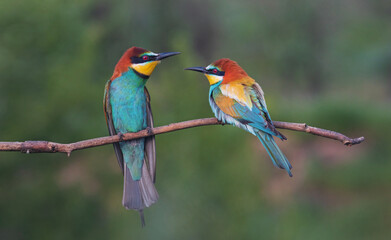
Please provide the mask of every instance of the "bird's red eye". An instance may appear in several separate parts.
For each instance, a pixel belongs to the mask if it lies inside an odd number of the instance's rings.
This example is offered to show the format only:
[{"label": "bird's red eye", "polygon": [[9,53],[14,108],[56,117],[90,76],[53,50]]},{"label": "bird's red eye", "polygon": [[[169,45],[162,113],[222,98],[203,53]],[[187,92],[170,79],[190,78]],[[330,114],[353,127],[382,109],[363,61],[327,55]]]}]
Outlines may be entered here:
[{"label": "bird's red eye", "polygon": [[141,58],[146,61],[147,59],[148,61],[148,57],[149,56],[145,55]]},{"label": "bird's red eye", "polygon": [[217,69],[213,69],[212,71],[215,75],[218,71]]}]

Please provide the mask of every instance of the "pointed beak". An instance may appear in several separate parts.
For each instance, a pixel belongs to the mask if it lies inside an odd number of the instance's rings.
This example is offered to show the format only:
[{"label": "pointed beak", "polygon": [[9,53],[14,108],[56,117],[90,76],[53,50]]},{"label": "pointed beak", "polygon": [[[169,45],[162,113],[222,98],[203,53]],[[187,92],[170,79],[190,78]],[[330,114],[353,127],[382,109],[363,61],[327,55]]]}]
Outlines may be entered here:
[{"label": "pointed beak", "polygon": [[191,68],[187,68],[183,70],[190,70],[199,72],[204,73],[206,73],[206,69],[203,67],[189,67]]},{"label": "pointed beak", "polygon": [[157,57],[156,56],[156,61],[159,61],[168,57],[169,57],[180,54],[180,52],[166,52],[162,53],[159,53]]}]

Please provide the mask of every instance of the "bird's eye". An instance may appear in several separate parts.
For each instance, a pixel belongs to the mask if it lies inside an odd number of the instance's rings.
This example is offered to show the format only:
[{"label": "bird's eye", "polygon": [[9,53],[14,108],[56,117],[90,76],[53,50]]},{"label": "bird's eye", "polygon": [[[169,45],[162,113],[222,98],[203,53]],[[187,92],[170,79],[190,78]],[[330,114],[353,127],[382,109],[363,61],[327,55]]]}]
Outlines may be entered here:
[{"label": "bird's eye", "polygon": [[218,71],[217,69],[213,69],[212,71],[215,75]]},{"label": "bird's eye", "polygon": [[146,55],[145,55],[141,58],[145,61],[146,61],[150,58]]}]

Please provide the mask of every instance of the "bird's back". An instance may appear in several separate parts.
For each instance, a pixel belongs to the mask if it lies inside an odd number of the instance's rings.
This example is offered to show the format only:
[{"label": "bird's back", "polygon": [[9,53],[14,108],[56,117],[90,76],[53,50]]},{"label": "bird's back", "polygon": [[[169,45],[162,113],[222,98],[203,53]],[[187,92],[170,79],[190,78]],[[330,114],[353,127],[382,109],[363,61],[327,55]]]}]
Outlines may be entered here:
[{"label": "bird's back", "polygon": [[255,135],[258,130],[260,130],[273,135],[284,138],[278,131],[276,131],[268,112],[261,87],[250,77],[245,77],[245,78],[225,83],[224,82],[216,86],[211,86],[210,95],[210,105],[217,118],[222,121],[232,124],[245,130]]}]

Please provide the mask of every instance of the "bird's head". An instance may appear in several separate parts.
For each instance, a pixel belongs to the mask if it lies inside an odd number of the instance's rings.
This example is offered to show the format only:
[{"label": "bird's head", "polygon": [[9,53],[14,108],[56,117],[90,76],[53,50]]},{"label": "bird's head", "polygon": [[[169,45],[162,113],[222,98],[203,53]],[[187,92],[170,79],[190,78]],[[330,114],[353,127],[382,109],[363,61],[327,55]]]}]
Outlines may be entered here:
[{"label": "bird's head", "polygon": [[216,61],[206,67],[192,67],[184,69],[189,70],[197,71],[203,73],[207,78],[211,86],[212,85],[222,82],[225,83],[241,79],[248,76],[246,72],[234,61],[227,58],[223,58]]},{"label": "bird's head", "polygon": [[137,47],[131,47],[126,51],[118,62],[115,68],[113,75],[110,80],[112,80],[120,76],[125,72],[129,70],[129,68],[134,70],[138,75],[144,78],[148,78],[152,73],[157,65],[161,62],[162,59],[179,54],[179,52],[172,52],[156,53]]}]

